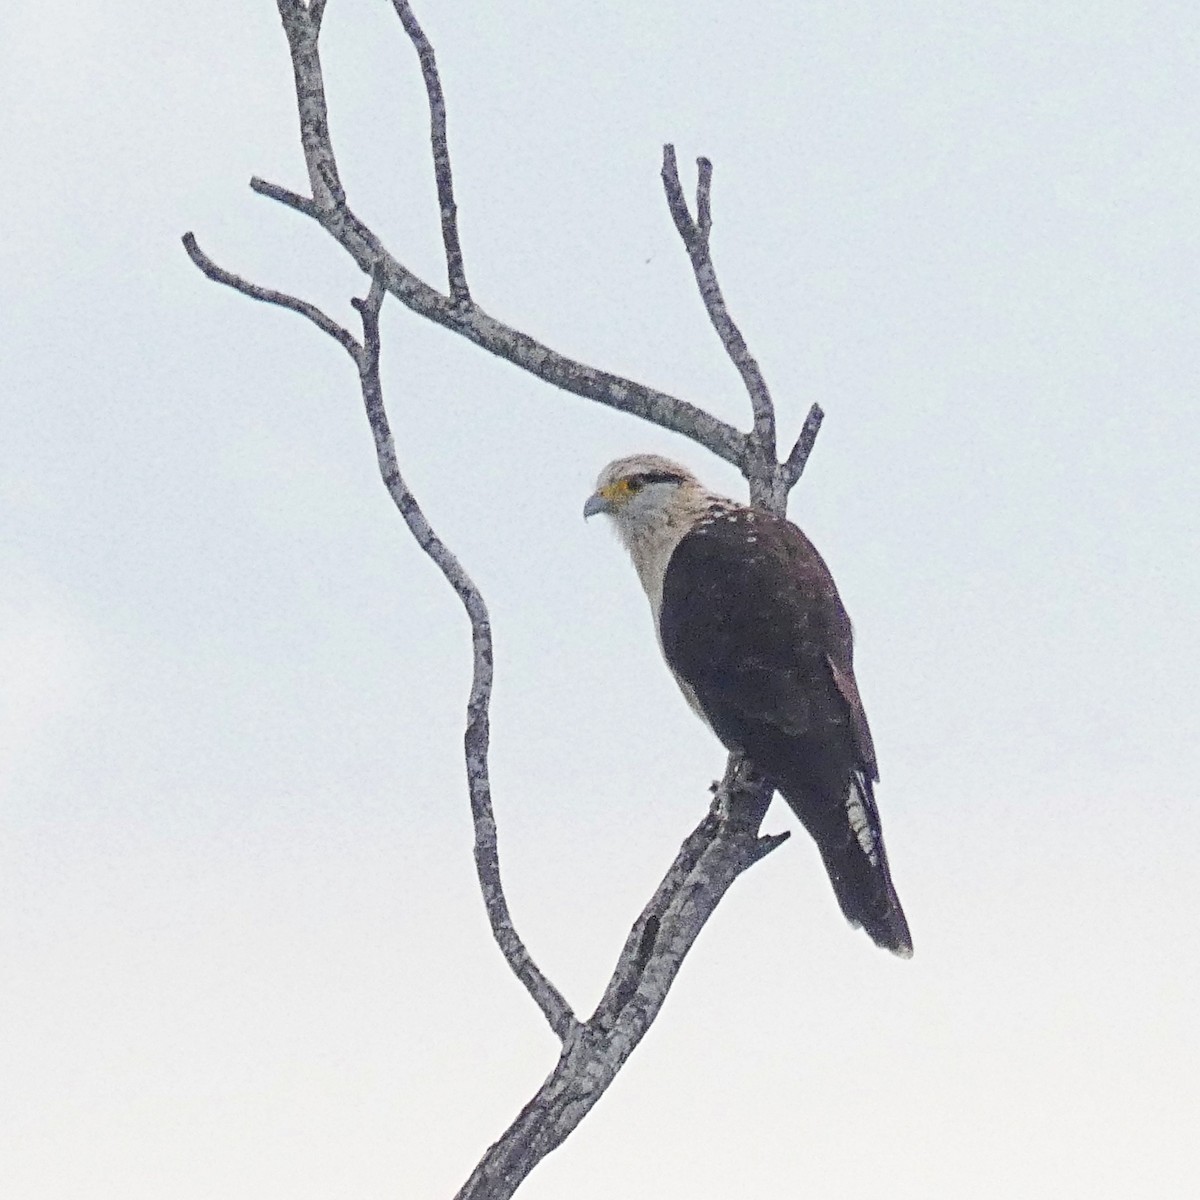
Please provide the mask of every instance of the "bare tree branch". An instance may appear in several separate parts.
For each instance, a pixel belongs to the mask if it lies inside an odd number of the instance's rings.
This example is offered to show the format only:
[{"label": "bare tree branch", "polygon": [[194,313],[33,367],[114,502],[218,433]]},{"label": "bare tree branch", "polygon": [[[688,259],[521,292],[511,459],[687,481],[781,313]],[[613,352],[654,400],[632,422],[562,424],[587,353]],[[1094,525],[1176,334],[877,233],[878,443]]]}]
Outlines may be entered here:
[{"label": "bare tree branch", "polygon": [[802,475],[824,418],[824,412],[820,405],[814,403],[811,407],[796,442],[783,466],[785,493],[793,487]]},{"label": "bare tree branch", "polygon": [[464,750],[475,838],[474,855],[480,884],[493,935],[509,965],[540,1008],[554,1032],[565,1042],[578,1023],[568,1003],[533,961],[513,925],[501,881],[488,763],[489,711],[493,677],[493,651],[490,620],[484,598],[452,552],[434,532],[402,476],[384,404],[379,371],[379,312],[385,293],[382,271],[375,271],[367,300],[354,302],[362,318],[364,333],[363,351],[357,358],[363,397],[374,440],[380,474],[395,505],[422,550],[434,561],[462,602],[472,627],[473,671],[464,738]]},{"label": "bare tree branch", "polygon": [[363,323],[363,343],[309,302],[252,283],[218,266],[201,250],[190,232],[182,239],[189,256],[207,277],[263,302],[279,305],[305,316],[349,352],[358,369],[363,398],[374,440],[381,477],[394,503],[421,549],[432,559],[461,600],[472,626],[473,674],[468,704],[464,748],[475,840],[475,863],[493,935],[505,958],[561,1040],[565,1041],[579,1023],[564,998],[537,966],[514,928],[501,883],[495,821],[491,801],[488,763],[489,723],[488,717],[493,677],[493,654],[490,621],[483,597],[456,557],[432,529],[401,473],[384,404],[379,369],[380,350],[379,313],[385,294],[381,271],[374,272],[367,299],[353,301]]},{"label": "bare tree branch", "polygon": [[775,463],[775,411],[766,382],[740,331],[729,314],[716,274],[710,253],[712,163],[706,158],[698,158],[697,219],[693,220],[683,194],[674,147],[668,143],[663,150],[662,179],[670,213],[690,259],[697,285],[710,320],[731,360],[739,372],[750,398],[753,414],[753,438],[756,466]]},{"label": "bare tree branch", "polygon": [[454,196],[451,164],[448,146],[445,102],[434,51],[406,0],[393,0],[393,6],[418,55],[430,108],[431,143],[451,301],[460,304],[470,303],[470,297],[457,226],[457,208]]},{"label": "bare tree branch", "polygon": [[[761,807],[761,785],[738,778],[733,791],[727,790],[728,774],[711,811],[684,843],[668,874],[632,931],[614,977],[595,1015],[568,1040],[552,1073],[509,1128],[486,1153],[455,1200],[508,1200],[537,1163],[566,1139],[608,1087],[657,1016],[688,951],[735,878],[787,839],[787,834],[758,838],[750,821],[723,820],[717,810],[747,806],[752,813]],[[654,947],[641,970],[635,970],[649,932]]]},{"label": "bare tree branch", "polygon": [[710,255],[712,164],[699,159],[694,220],[683,197],[673,147],[664,147],[662,177],[671,214],[687,250],[706,310],[750,396],[754,425],[748,435],[686,401],[575,361],[483,312],[470,298],[457,227],[444,98],[432,47],[405,0],[392,4],[419,57],[429,103],[431,141],[450,294],[443,295],[402,264],[348,206],[330,138],[318,43],[325,0],[275,0],[289,44],[311,198],[255,177],[252,189],[318,222],[372,279],[367,298],[353,301],[363,323],[361,344],[319,309],[295,297],[260,287],[217,267],[186,234],[185,249],[206,276],[259,300],[298,311],[341,344],[355,361],[381,477],[414,538],[454,588],[470,619],[474,660],[464,745],[478,875],[494,940],[564,1045],[557,1066],[517,1119],[487,1152],[460,1193],[460,1200],[506,1200],[534,1166],[572,1131],[608,1086],[655,1018],[689,950],[734,879],[786,839],[757,836],[773,790],[731,758],[711,811],[685,841],[670,869],[631,929],[600,1003],[587,1022],[579,1022],[564,998],[534,963],[512,924],[501,882],[487,760],[493,651],[488,611],[479,590],[429,524],[402,476],[382,396],[379,315],[387,292],[409,308],[557,387],[682,434],[738,467],[749,481],[752,500],[782,513],[788,491],[801,474],[820,425],[822,410],[814,404],[786,463],[776,461],[776,413],[763,376],[725,305]]},{"label": "bare tree branch", "polygon": [[[308,212],[349,252],[364,272],[370,272],[376,262],[382,263],[386,289],[413,312],[459,334],[471,342],[542,379],[556,387],[642,419],[690,438],[743,470],[748,456],[748,438],[740,431],[685,400],[561,355],[527,334],[498,321],[474,304],[462,308],[427,284],[402,264],[344,203],[329,210]],[[295,194],[255,179],[253,189],[303,212],[305,208],[295,202]]]},{"label": "bare tree branch", "polygon": [[[600,1029],[611,1028],[625,1008],[653,960],[659,946],[678,938],[679,931],[668,926],[665,918],[709,843],[701,834],[708,828],[703,822],[684,843],[674,863],[630,931],[604,994],[588,1023]],[[718,786],[709,817],[729,822],[729,828],[755,834],[760,826],[774,792],[751,776],[742,760],[731,756],[723,779]],[[776,835],[780,844],[789,834]],[[682,941],[691,946],[686,936]]]},{"label": "bare tree branch", "polygon": [[219,267],[199,247],[193,234],[189,231],[181,238],[185,249],[191,259],[208,278],[229,287],[253,299],[286,308],[302,315],[335,340],[353,357],[357,357],[359,346],[350,333],[331,319],[315,305],[285,293],[259,286]]},{"label": "bare tree branch", "polygon": [[[307,12],[297,0],[276,0],[290,48],[301,127],[301,140],[313,193],[312,215],[368,275],[380,261],[384,264],[386,289],[412,311],[458,333],[483,348],[561,389],[648,421],[698,442],[742,470],[746,469],[750,441],[745,434],[687,401],[569,358],[473,306],[463,306],[436,291],[397,260],[379,239],[346,205],[329,136],[328,119],[318,46]],[[268,194],[259,181],[255,190]]]},{"label": "bare tree branch", "polygon": [[[712,162],[706,157],[699,157],[697,161],[697,192],[696,201],[697,213],[696,224],[707,245],[711,232],[712,225],[711,208],[711,185],[713,170]],[[673,146],[671,150],[673,163]]]},{"label": "bare tree branch", "polygon": [[253,176],[250,181],[251,189],[262,196],[275,200],[311,218],[320,220],[320,213],[318,207],[312,199],[301,195],[281,186]]},{"label": "bare tree branch", "polygon": [[[312,21],[308,7],[300,0],[275,0],[292,52],[293,72],[298,105],[302,143],[313,198],[319,208],[325,209],[345,201],[345,193],[340,181],[329,132],[327,108],[318,48],[319,21]],[[319,6],[317,15],[324,15]]]},{"label": "bare tree branch", "polygon": [[206,276],[251,297],[299,312],[341,344],[355,361],[382,480],[414,538],[451,584],[468,614],[472,630],[473,670],[464,747],[475,839],[476,866],[493,934],[507,961],[565,1045],[554,1071],[509,1129],[487,1152],[458,1196],[463,1200],[506,1200],[539,1161],[565,1139],[594,1105],[656,1018],[686,955],[736,877],[784,842],[788,835],[756,836],[772,792],[732,761],[709,813],[685,842],[669,871],[633,927],[601,1001],[587,1024],[580,1023],[561,994],[536,966],[512,924],[501,882],[488,768],[489,710],[493,671],[493,652],[489,616],[483,597],[452,552],[435,533],[402,476],[384,403],[380,375],[380,310],[386,291],[383,267],[374,272],[367,298],[353,301],[364,325],[361,344],[312,304],[249,282],[215,265],[188,234],[183,240],[189,255]]}]

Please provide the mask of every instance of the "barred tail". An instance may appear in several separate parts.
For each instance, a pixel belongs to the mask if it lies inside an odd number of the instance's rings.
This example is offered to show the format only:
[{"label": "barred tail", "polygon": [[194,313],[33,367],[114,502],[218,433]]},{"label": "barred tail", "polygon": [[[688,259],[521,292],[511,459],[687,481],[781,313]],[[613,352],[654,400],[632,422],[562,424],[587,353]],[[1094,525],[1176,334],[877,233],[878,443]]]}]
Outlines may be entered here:
[{"label": "barred tail", "polygon": [[871,865],[865,856],[849,847],[843,851],[822,849],[822,856],[840,906],[848,921],[853,925],[863,928],[876,944],[904,958],[912,957],[913,945],[907,921],[887,868],[886,858],[882,858],[878,865]]},{"label": "barred tail", "polygon": [[815,838],[842,912],[852,925],[863,928],[876,944],[904,958],[912,957],[913,947],[909,927],[891,878],[871,781],[857,770],[851,777],[844,801],[839,805],[813,803],[812,795],[788,790],[783,795]]}]

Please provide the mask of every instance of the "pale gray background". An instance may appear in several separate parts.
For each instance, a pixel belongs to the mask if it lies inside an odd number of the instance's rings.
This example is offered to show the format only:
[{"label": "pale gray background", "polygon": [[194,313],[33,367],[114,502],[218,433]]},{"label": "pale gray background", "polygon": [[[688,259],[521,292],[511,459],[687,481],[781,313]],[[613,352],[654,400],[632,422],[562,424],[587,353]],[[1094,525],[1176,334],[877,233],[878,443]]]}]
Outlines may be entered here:
[{"label": "pale gray background", "polygon": [[[812,847],[800,836],[737,885],[697,945],[647,1042],[579,1132],[532,1176],[521,1197],[1183,1197],[1199,1194],[1196,688],[1200,13],[1187,3],[752,3],[742,17],[718,0],[438,4],[419,5],[444,67],[468,271],[484,306],[564,351],[692,398],[744,426],[748,406],[702,312],[656,177],[664,140],[716,162],[714,249],[728,299],[772,385],[789,440],[815,398],[830,414],[791,510],[830,560],[859,630],[859,675],[879,748],[887,839],[918,949],[910,964],[880,953],[843,923]],[[314,226],[246,190],[251,173],[304,188],[286,46],[270,0],[215,0],[199,5],[24,3],[0,15],[3,342],[0,426],[0,1194],[24,1200],[448,1197],[554,1064],[555,1043],[490,942],[473,873],[458,739],[469,664],[465,619],[395,517],[377,477],[351,364],[306,323],[209,285],[178,246],[188,227],[223,265],[316,299],[345,319],[362,279]],[[684,442],[543,385],[390,305],[385,373],[403,462],[429,514],[488,593],[497,632],[494,777],[504,871],[516,918],[535,955],[582,1012],[596,1000],[627,928],[703,807],[724,755],[682,702],[660,662],[635,576],[608,531],[579,517],[597,468],[620,452],[672,452],[728,490],[739,480]],[[331,0],[323,41],[335,136],[352,202],[408,265],[442,282],[423,96],[413,53],[385,2]]]}]

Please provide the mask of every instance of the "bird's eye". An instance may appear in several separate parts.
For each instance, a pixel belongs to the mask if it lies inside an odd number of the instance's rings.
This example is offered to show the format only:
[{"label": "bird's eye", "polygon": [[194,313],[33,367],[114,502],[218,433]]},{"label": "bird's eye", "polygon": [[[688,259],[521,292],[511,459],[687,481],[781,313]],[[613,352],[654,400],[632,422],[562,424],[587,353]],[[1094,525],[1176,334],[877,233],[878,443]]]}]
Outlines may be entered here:
[{"label": "bird's eye", "polygon": [[627,477],[623,482],[625,489],[631,493],[636,493],[641,490],[643,483],[641,480],[635,477]]}]

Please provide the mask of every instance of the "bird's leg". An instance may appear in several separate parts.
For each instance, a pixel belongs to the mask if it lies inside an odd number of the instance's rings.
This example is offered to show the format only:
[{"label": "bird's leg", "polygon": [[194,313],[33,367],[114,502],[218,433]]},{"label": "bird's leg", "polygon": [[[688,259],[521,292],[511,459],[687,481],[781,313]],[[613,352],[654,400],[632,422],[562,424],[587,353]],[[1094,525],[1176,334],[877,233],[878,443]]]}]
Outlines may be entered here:
[{"label": "bird's leg", "polygon": [[732,751],[724,777],[714,788],[715,793],[710,812],[724,825],[745,829],[756,833],[765,815],[774,791],[773,787],[741,751]]},{"label": "bird's leg", "polygon": [[743,760],[741,755],[736,752],[730,754],[723,779],[713,781],[709,790],[714,795],[710,807],[710,814],[723,824],[728,820],[730,813],[730,790],[735,781],[739,764]]},{"label": "bird's leg", "polygon": [[735,815],[736,799],[739,794],[757,789],[762,782],[754,767],[741,751],[734,750],[730,754],[724,776],[719,782],[713,782],[710,790],[715,794],[709,811],[723,823],[730,821]]}]

